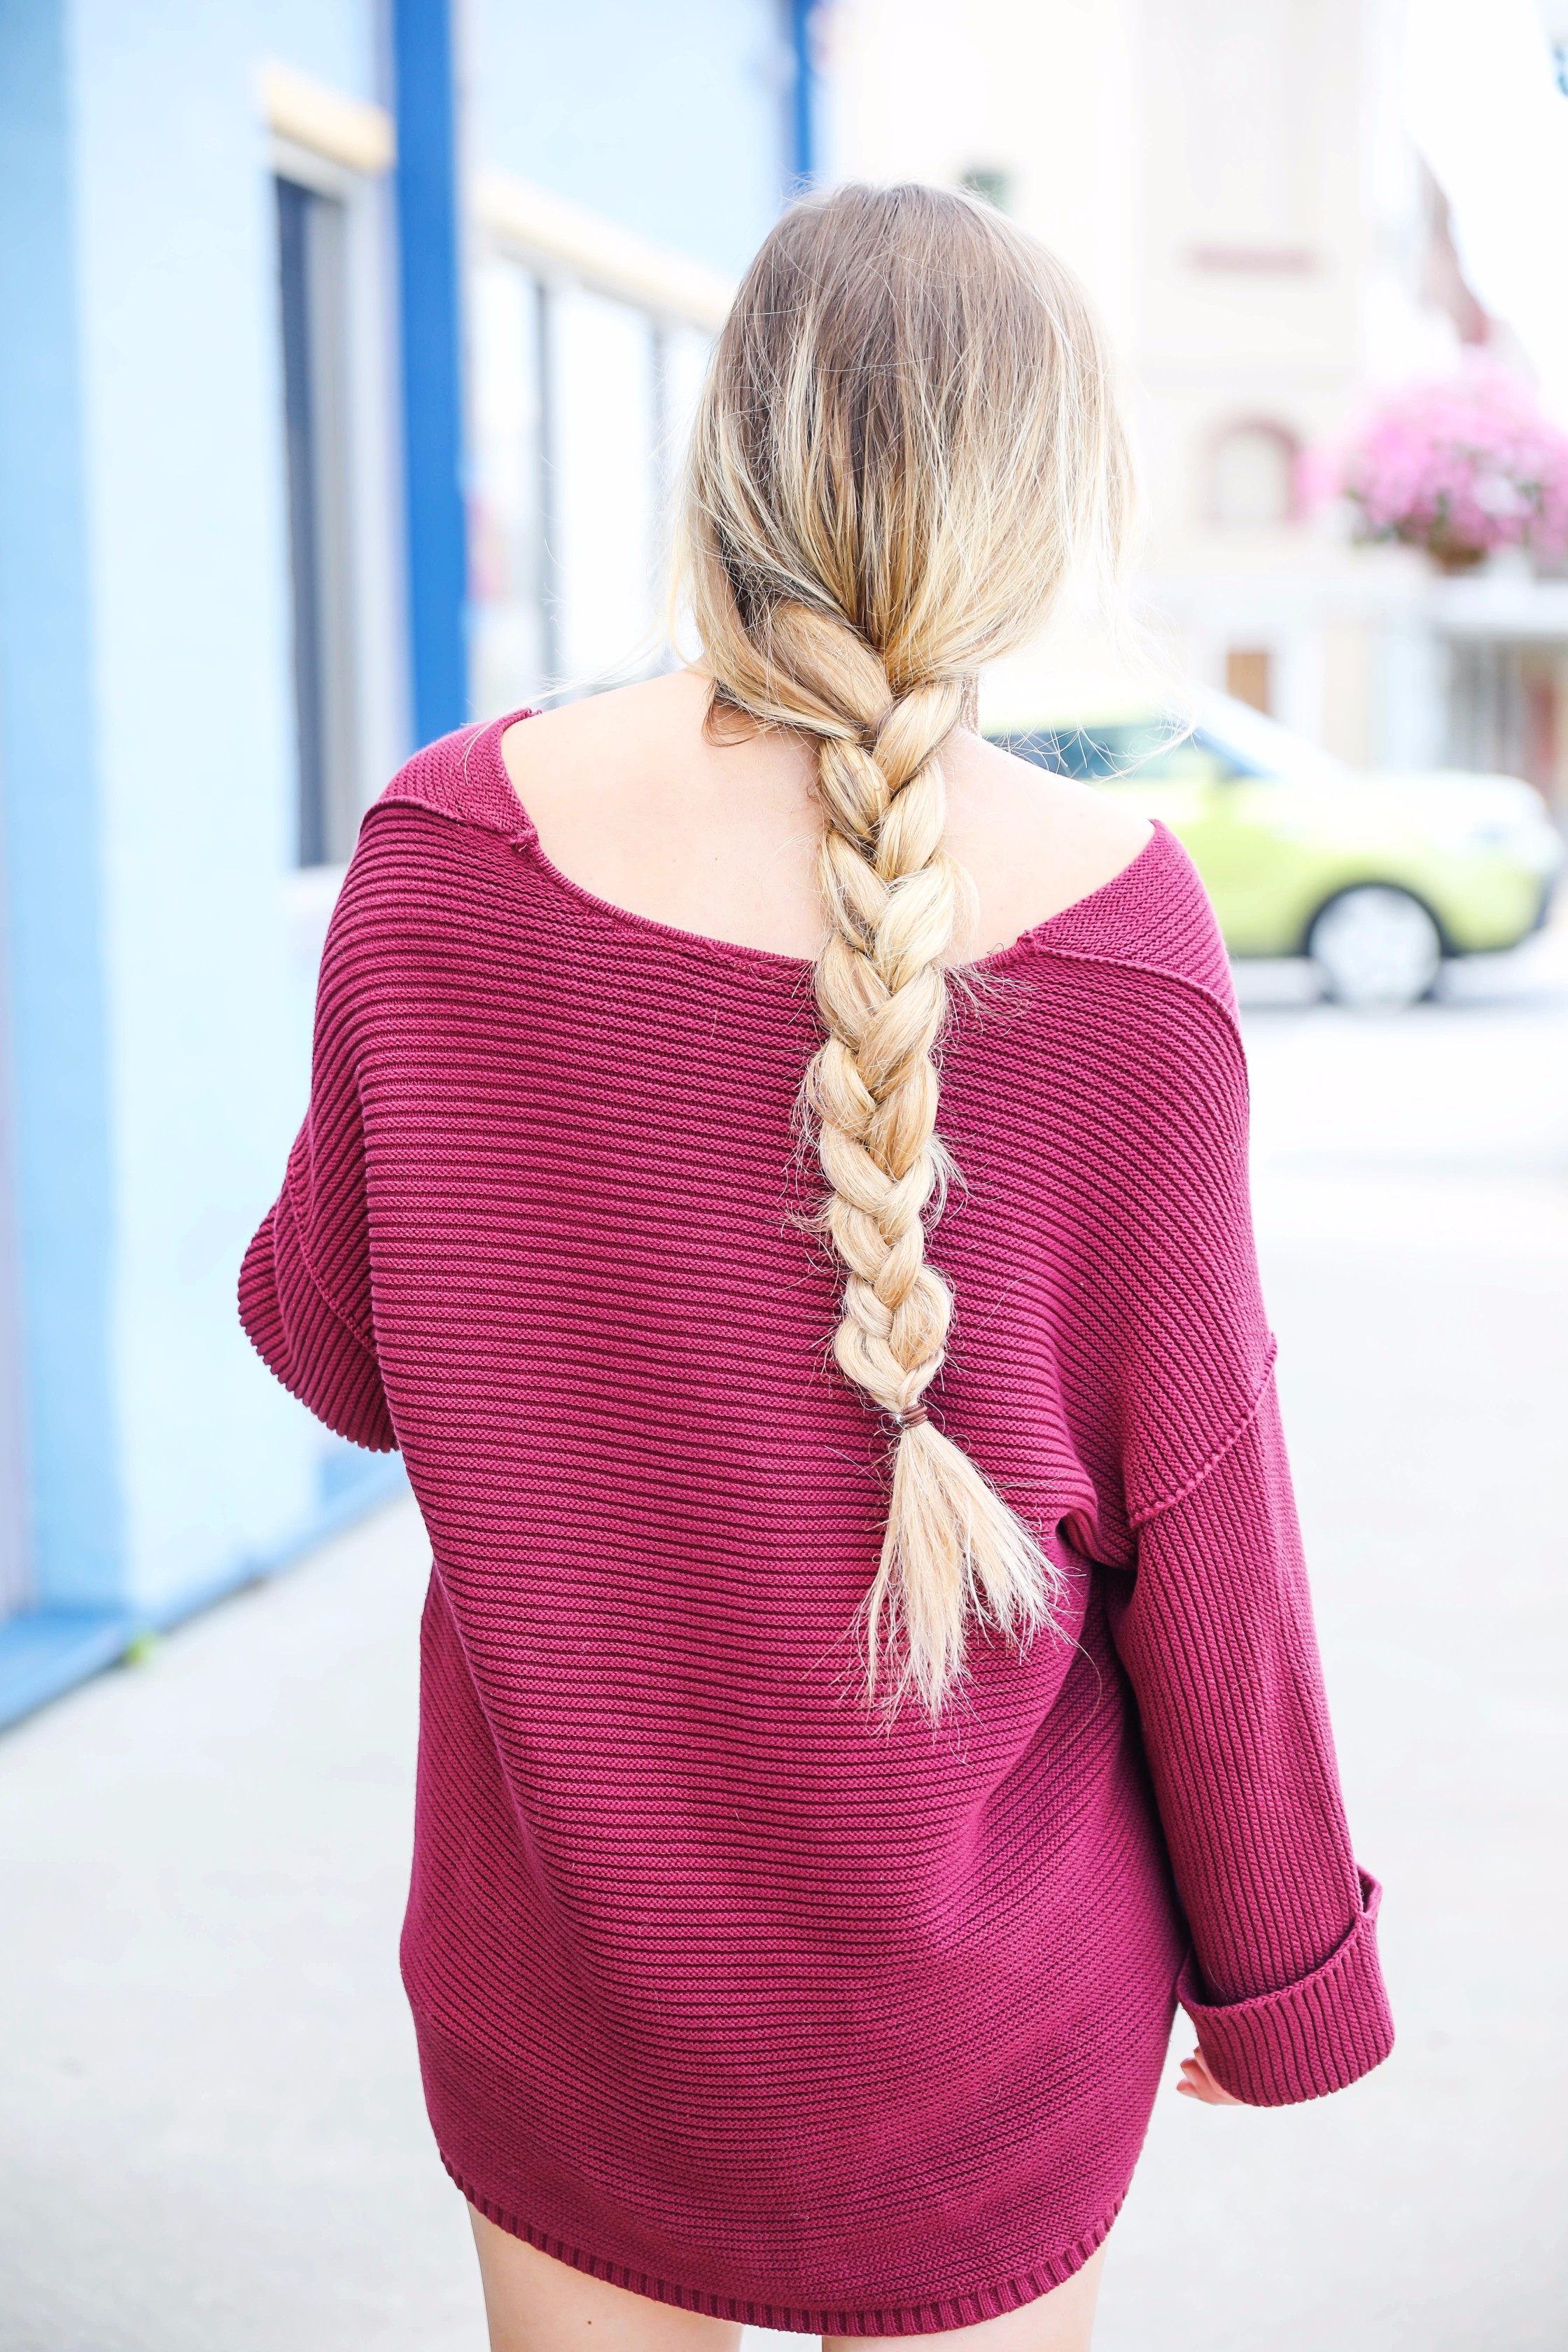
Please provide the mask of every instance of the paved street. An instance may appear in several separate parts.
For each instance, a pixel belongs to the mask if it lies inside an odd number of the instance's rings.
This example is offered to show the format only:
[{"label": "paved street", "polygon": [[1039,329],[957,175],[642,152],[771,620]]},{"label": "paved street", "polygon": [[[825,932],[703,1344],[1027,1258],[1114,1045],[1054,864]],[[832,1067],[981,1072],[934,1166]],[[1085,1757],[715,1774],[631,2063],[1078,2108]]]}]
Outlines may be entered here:
[{"label": "paved street", "polygon": [[[1166,2093],[1108,2268],[1100,2352],[1559,2352],[1568,2331],[1565,1801],[1568,1797],[1568,1556],[1563,1490],[1568,1404],[1568,938],[1560,932],[1515,959],[1467,971],[1447,1002],[1398,1020],[1361,1021],[1293,1002],[1290,972],[1248,975],[1261,1243],[1348,1791],[1362,1855],[1387,1882],[1383,1942],[1402,2040],[1380,2074],[1333,2102],[1277,2114],[1197,2109]],[[395,1959],[406,1865],[422,1535],[405,1505],[57,1707],[0,1745],[0,1837],[6,1927],[0,1941],[0,2352],[479,2352],[484,2335],[463,2211],[429,2145]]]}]

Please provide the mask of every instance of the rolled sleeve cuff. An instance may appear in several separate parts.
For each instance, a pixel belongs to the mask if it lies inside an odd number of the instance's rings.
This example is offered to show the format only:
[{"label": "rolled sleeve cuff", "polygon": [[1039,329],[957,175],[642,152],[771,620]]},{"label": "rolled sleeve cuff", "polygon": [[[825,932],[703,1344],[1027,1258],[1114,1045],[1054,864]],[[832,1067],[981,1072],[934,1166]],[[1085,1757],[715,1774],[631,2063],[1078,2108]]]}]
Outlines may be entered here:
[{"label": "rolled sleeve cuff", "polygon": [[1350,1932],[1327,1960],[1307,1977],[1280,1990],[1231,2003],[1211,2004],[1198,1997],[1201,1977],[1194,1957],[1189,1955],[1177,1985],[1177,1996],[1196,2028],[1200,2048],[1215,2079],[1236,2097],[1252,2105],[1273,2106],[1304,2102],[1345,2087],[1382,2063],[1394,2044],[1394,2027],[1377,1956],[1374,1927],[1383,1891],[1377,1880],[1361,1871],[1362,1914]]}]

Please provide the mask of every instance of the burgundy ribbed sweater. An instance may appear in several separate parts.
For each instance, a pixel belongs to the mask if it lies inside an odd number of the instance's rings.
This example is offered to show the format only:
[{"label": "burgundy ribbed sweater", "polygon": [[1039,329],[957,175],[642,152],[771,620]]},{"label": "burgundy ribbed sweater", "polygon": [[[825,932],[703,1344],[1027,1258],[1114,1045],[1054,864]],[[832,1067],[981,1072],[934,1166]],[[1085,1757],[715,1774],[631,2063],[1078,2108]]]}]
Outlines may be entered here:
[{"label": "burgundy ribbed sweater", "polygon": [[816,2332],[930,2333],[1006,2311],[1070,2275],[1110,2227],[1142,2143],[1179,1991],[1219,2080],[1258,2105],[1316,2097],[1376,2065],[1392,2042],[1373,1937],[1377,1889],[1352,1860],[1325,1714],[1248,1220],[1246,1075],[1223,953],[1202,887],[1163,829],[1120,877],[984,964],[991,983],[961,1002],[944,1052],[942,1124],[963,1173],[931,1244],[958,1303],[937,1414],[1049,1540],[1069,1580],[1065,1638],[1041,1637],[1024,1662],[980,1637],[966,1697],[936,1731],[912,1706],[885,1731],[863,1706],[848,1629],[873,1571],[884,1514],[885,1437],[831,1364],[835,1269],[798,1221],[816,1189],[791,1111],[818,1032],[805,963],[679,933],[598,901],[552,867],[506,779],[499,723],[437,743],[403,771],[365,821],[322,959],[310,1111],[240,1281],[245,1327],[279,1377],[344,1437],[402,1452],[431,1538],[415,1860],[403,1954],[433,2125],[448,2170],[483,2212],[551,2253],[624,2286],[734,2320]]}]

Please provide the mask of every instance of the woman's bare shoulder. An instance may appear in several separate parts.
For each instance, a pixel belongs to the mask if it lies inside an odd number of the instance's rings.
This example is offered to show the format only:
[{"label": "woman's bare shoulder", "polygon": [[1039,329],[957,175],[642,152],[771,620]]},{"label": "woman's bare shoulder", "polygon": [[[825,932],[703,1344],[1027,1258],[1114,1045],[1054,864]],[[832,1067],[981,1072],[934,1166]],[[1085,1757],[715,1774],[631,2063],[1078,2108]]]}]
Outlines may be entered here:
[{"label": "woman's bare shoulder", "polygon": [[968,732],[952,739],[943,761],[949,783],[950,844],[976,881],[984,940],[976,943],[979,953],[1005,945],[1099,889],[1130,866],[1148,844],[1153,829],[1147,819],[1089,784],[1047,771]]},{"label": "woman's bare shoulder", "polygon": [[656,754],[679,737],[699,737],[708,688],[690,672],[683,671],[595,693],[515,721],[501,737],[502,756],[511,780],[524,798],[558,789],[574,790],[589,776],[606,777],[623,769],[627,759]]}]

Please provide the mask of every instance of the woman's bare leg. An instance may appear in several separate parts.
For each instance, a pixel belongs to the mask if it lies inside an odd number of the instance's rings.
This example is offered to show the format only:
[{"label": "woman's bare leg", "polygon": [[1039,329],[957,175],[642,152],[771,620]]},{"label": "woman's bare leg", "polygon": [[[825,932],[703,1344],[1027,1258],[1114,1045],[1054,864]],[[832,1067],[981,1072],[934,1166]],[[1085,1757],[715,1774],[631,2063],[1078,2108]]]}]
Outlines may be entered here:
[{"label": "woman's bare leg", "polygon": [[1008,2314],[963,2328],[910,2338],[883,2339],[824,2335],[823,2352],[865,2352],[876,2342],[897,2343],[900,2352],[910,2352],[912,2340],[933,2352],[1088,2352],[1107,2247],[1105,2242],[1066,2284]]},{"label": "woman's bare leg", "polygon": [[602,2282],[545,2254],[488,2221],[470,2205],[469,2211],[480,2267],[491,2352],[738,2352],[742,2326],[678,2308]]},{"label": "woman's bare leg", "polygon": [[[738,2352],[742,2326],[678,2308],[608,2284],[552,2259],[489,2221],[470,2206],[469,2210],[481,2273],[491,2352]],[[1106,2247],[1102,2246],[1065,2285],[1001,2317],[921,2339],[936,2352],[1089,2352]],[[881,2339],[823,2336],[823,2352],[863,2352]],[[909,2338],[899,2338],[900,2352],[909,2352]]]}]

